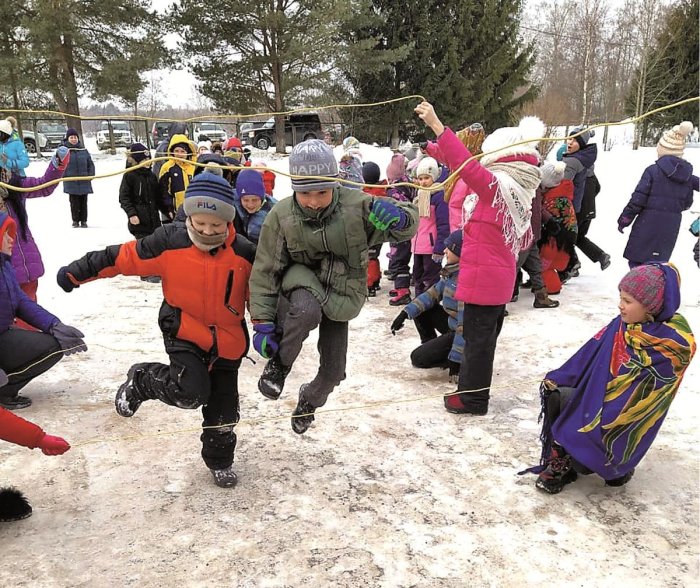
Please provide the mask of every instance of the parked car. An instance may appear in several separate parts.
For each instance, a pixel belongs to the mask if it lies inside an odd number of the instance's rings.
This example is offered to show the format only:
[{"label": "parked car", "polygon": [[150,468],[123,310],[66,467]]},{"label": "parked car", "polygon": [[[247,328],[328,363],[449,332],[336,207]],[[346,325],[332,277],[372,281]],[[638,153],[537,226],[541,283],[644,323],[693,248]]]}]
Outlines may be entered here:
[{"label": "parked car", "polygon": [[38,131],[45,135],[48,141],[48,148],[54,148],[60,146],[64,138],[67,129],[64,123],[60,122],[42,122],[37,124]]},{"label": "parked car", "polygon": [[227,134],[223,127],[220,123],[212,122],[202,122],[194,124],[193,139],[195,143],[207,140],[214,142],[219,142],[223,143],[228,139]]},{"label": "parked car", "polygon": [[[127,122],[125,121],[112,120],[111,122],[115,147],[120,146],[127,147],[133,143],[132,135]],[[109,126],[108,121],[102,121],[100,130],[97,134],[97,145],[100,150],[109,149],[110,145]]]},{"label": "parked car", "polygon": [[169,138],[169,129],[172,122],[162,121],[154,121],[152,129],[152,138],[154,146],[161,142],[161,141]]},{"label": "parked car", "polygon": [[[285,142],[287,146],[293,146],[302,141],[322,137],[323,133],[319,114],[306,112],[289,115],[285,117]],[[276,144],[276,136],[275,121],[274,116],[261,125],[257,125],[250,129],[240,137],[243,145],[251,145],[263,151]]]},{"label": "parked car", "polygon": [[47,149],[48,141],[47,136],[38,131],[36,138],[33,131],[23,130],[22,132],[22,136],[26,151],[30,154],[37,154],[37,140],[39,150],[43,150]]}]

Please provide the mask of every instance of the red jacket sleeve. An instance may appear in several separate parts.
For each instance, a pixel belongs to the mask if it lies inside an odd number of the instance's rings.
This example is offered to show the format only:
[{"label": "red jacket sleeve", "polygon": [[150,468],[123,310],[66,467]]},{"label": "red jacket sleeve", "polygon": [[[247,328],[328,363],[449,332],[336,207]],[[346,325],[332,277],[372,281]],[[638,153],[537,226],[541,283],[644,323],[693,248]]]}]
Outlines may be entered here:
[{"label": "red jacket sleeve", "polygon": [[33,449],[38,446],[45,434],[39,426],[16,415],[12,412],[0,407],[0,439]]}]

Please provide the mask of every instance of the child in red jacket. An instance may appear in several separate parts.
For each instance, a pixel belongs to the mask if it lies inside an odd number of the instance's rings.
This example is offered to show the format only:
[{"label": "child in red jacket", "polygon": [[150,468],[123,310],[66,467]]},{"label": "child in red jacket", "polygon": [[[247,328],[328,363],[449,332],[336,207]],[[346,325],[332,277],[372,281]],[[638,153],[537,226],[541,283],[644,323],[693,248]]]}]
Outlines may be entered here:
[{"label": "child in red jacket", "polygon": [[159,322],[170,363],[136,363],[128,371],[127,378],[117,391],[115,402],[117,413],[125,417],[132,417],[143,402],[153,399],[183,409],[202,408],[204,430],[201,435],[203,460],[212,473],[216,486],[234,487],[238,479],[232,467],[236,442],[234,425],[239,419],[238,372],[242,357],[248,352],[249,340],[244,314],[249,294],[248,283],[255,254],[253,243],[236,233],[232,222],[235,214],[233,191],[225,179],[210,172],[204,172],[194,177],[186,189],[183,207],[186,220],[159,227],[148,237],[91,253],[59,270],[57,278],[59,284],[67,293],[87,281],[119,275],[161,276],[164,300],[159,313]]},{"label": "child in red jacket", "polygon": [[[39,426],[20,417],[8,410],[0,408],[0,439],[32,449],[39,447],[45,455],[60,455],[69,450],[70,446],[63,438],[46,434]],[[32,508],[20,491],[10,488],[0,488],[0,521],[4,522],[24,519],[32,515]]]}]

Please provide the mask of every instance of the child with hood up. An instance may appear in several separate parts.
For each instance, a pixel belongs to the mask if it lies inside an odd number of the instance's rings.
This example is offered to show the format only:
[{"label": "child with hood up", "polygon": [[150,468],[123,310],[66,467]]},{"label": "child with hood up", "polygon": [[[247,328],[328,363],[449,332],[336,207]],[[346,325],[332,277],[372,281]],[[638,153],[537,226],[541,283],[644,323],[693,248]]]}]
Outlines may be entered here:
[{"label": "child with hood up", "polygon": [[525,471],[539,474],[535,487],[550,494],[556,494],[582,474],[596,473],[610,486],[621,486],[631,479],[637,466],[651,446],[666,416],[696,349],[694,336],[685,318],[677,313],[680,303],[680,276],[672,264],[654,264],[636,266],[620,280],[620,315],[614,319],[558,369],[547,373],[541,387],[543,425],[541,434],[542,450],[540,466]]},{"label": "child with hood up", "polygon": [[[465,303],[464,316],[464,353],[460,369],[457,394],[445,397],[445,409],[451,413],[483,415],[487,414],[497,339],[503,323],[506,303],[510,301],[516,276],[516,260],[520,251],[527,248],[532,240],[531,205],[541,178],[537,142],[544,134],[544,125],[539,119],[529,117],[520,122],[520,127],[506,127],[498,129],[488,136],[482,146],[484,154],[480,162],[471,159],[458,173],[474,191],[477,197],[465,212],[466,218],[463,230],[463,242],[456,299]],[[456,169],[473,156],[451,129],[444,127],[430,103],[424,101],[415,108],[417,115],[436,133],[438,145],[450,169]]]},{"label": "child with hood up", "polygon": [[237,235],[232,223],[235,215],[232,189],[224,178],[207,171],[197,175],[187,187],[182,208],[186,222],[175,222],[164,225],[145,238],[89,253],[59,270],[56,281],[66,293],[96,279],[124,275],[161,276],[164,298],[158,318],[170,364],[140,361],[129,368],[125,382],[119,388],[115,397],[116,412],[123,417],[132,417],[145,401],[156,400],[168,405],[191,410],[202,407],[203,424],[201,455],[217,486],[230,488],[237,484],[237,476],[233,469],[234,452],[237,440],[234,428],[239,419],[238,372],[242,357],[248,352],[249,340],[244,314],[248,295],[248,282],[255,254],[254,247],[246,238]]},{"label": "child with hood up", "polygon": [[277,201],[266,193],[262,174],[256,169],[244,169],[237,175],[234,202],[236,210],[236,215],[234,219],[234,226],[238,234],[245,236],[249,240],[257,246],[264,220]]},{"label": "child with hood up", "polygon": [[[62,144],[70,150],[71,154],[65,173],[65,177],[90,177],[95,175],[95,168],[94,163],[88,151],[82,144],[77,130],[73,128],[68,128]],[[93,191],[90,178],[85,180],[75,180],[63,182],[63,191],[69,195],[72,223],[73,228],[87,228],[88,207],[87,202],[88,197]]]},{"label": "child with hood up", "polygon": [[159,182],[162,202],[168,211],[168,217],[172,219],[181,205],[183,204],[186,190],[195,172],[195,167],[192,163],[196,155],[196,146],[183,134],[174,134],[170,139],[168,147],[168,155],[170,159],[161,166],[159,174]]},{"label": "child with hood up", "polygon": [[[360,150],[360,143],[355,137],[350,136],[345,138],[342,145],[343,149],[343,153],[339,162],[339,177],[359,184],[363,184],[362,169],[362,156]],[[352,188],[357,188],[359,187],[348,184],[346,186]]]},{"label": "child with hood up", "polygon": [[30,162],[24,143],[17,130],[17,123],[15,117],[8,117],[4,120],[0,121],[0,168],[7,170],[10,174],[14,173],[21,177],[25,177],[25,170]]},{"label": "child with hood up", "polygon": [[[32,403],[31,399],[18,393],[31,381],[51,368],[65,355],[86,350],[82,334],[78,329],[61,323],[59,319],[34,302],[20,289],[10,259],[16,242],[17,228],[14,220],[4,212],[0,212],[0,407],[13,410],[29,407]],[[32,330],[15,327],[15,319],[22,319]]]},{"label": "child with hood up", "polygon": [[647,262],[667,262],[671,257],[679,232],[682,212],[689,209],[693,202],[694,192],[700,190],[699,177],[693,174],[693,166],[683,158],[684,150],[688,135],[693,131],[692,122],[685,121],[664,132],[657,146],[658,159],[654,164],[646,168],[629,202],[618,219],[618,230],[622,233],[627,226],[633,225],[623,256],[628,260],[631,268]]}]

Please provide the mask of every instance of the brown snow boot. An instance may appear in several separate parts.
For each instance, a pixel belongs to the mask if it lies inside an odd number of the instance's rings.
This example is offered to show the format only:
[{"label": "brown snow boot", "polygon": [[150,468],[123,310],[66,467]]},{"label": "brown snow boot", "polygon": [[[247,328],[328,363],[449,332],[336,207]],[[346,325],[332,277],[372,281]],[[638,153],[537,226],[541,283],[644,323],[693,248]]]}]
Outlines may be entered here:
[{"label": "brown snow boot", "polygon": [[535,299],[533,305],[536,308],[555,308],[559,306],[559,302],[549,298],[547,291],[545,287],[539,289],[534,291]]}]

